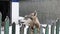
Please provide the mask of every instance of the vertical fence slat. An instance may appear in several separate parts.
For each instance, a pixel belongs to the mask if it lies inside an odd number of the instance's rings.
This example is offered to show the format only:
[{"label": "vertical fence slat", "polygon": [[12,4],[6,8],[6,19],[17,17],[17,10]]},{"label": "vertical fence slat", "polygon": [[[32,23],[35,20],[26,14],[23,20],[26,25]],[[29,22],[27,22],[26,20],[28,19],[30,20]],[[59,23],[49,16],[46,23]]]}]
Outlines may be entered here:
[{"label": "vertical fence slat", "polygon": [[2,15],[0,11],[0,34],[1,34],[1,27],[2,19]]},{"label": "vertical fence slat", "polygon": [[60,22],[58,18],[58,21],[56,23],[56,34],[59,34],[59,26]]},{"label": "vertical fence slat", "polygon": [[34,31],[34,34],[38,34],[38,30],[35,26],[33,33]]},{"label": "vertical fence slat", "polygon": [[51,26],[51,34],[54,34],[54,22]]},{"label": "vertical fence slat", "polygon": [[45,34],[49,34],[49,28],[47,24],[45,31]]},{"label": "vertical fence slat", "polygon": [[12,27],[12,34],[15,34],[15,26],[16,26],[15,22],[13,22]]},{"label": "vertical fence slat", "polygon": [[9,18],[10,17],[6,16],[4,27],[4,34],[9,34]]},{"label": "vertical fence slat", "polygon": [[24,27],[23,23],[21,28],[20,26],[20,34],[24,34]]},{"label": "vertical fence slat", "polygon": [[31,31],[30,26],[27,30],[27,34],[31,34]]}]

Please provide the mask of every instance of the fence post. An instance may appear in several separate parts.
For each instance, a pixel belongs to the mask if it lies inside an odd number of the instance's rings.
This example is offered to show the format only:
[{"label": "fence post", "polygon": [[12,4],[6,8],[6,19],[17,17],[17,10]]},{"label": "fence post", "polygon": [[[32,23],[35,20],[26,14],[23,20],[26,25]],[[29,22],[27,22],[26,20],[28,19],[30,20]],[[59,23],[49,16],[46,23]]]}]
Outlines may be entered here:
[{"label": "fence post", "polygon": [[54,26],[55,28],[54,24],[54,22],[51,26],[51,34],[54,34]]},{"label": "fence post", "polygon": [[30,26],[27,30],[27,34],[31,34],[31,31]]},{"label": "fence post", "polygon": [[9,34],[9,18],[10,17],[6,16],[4,27],[4,34]]},{"label": "fence post", "polygon": [[49,28],[47,24],[45,31],[45,34],[49,34]]},{"label": "fence post", "polygon": [[60,20],[58,18],[58,21],[56,23],[56,34],[59,34],[59,28]]},{"label": "fence post", "polygon": [[22,24],[22,26],[20,28],[20,34],[24,34],[24,24]]},{"label": "fence post", "polygon": [[1,34],[1,27],[2,19],[2,15],[0,11],[0,34]]},{"label": "fence post", "polygon": [[35,26],[33,33],[34,31],[34,34],[38,34],[38,30]]},{"label": "fence post", "polygon": [[12,27],[12,34],[15,34],[15,26],[16,26],[15,22],[13,22]]}]

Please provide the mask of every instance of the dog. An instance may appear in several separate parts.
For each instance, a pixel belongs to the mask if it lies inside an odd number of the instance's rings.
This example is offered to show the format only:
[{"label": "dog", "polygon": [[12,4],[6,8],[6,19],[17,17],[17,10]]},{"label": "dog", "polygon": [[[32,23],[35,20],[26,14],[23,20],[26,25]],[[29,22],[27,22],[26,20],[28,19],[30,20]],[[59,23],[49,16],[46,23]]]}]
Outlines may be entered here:
[{"label": "dog", "polygon": [[[21,20],[21,23],[23,23],[25,25],[29,26],[31,28],[31,34],[33,34],[33,31],[35,27],[38,29],[38,34],[39,34],[40,31],[40,23],[37,16],[37,12],[36,12],[36,9],[35,12],[29,14],[29,15],[25,15],[25,17],[24,20]],[[34,26],[35,26],[35,27]]]}]

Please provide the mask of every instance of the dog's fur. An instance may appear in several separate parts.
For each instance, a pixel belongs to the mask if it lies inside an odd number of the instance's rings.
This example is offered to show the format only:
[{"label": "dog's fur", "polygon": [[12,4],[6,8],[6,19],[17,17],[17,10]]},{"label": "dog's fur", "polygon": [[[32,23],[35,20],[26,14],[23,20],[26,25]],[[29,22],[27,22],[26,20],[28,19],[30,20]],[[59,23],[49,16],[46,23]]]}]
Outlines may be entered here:
[{"label": "dog's fur", "polygon": [[[34,26],[39,30],[37,31],[40,32],[40,23],[37,16],[37,12],[36,11],[30,14],[25,16],[25,18],[27,21],[27,23],[26,23],[31,29],[31,34],[33,34]],[[39,34],[40,33],[38,33],[38,34]]]}]

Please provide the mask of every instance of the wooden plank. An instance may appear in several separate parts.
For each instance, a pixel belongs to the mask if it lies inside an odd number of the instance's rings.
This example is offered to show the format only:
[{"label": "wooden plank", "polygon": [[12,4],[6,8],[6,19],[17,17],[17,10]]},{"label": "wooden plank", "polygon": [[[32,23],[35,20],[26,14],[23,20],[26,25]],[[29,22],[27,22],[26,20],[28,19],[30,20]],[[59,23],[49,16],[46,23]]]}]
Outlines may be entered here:
[{"label": "wooden plank", "polygon": [[45,34],[49,34],[49,28],[47,24],[45,31]]},{"label": "wooden plank", "polygon": [[60,20],[58,18],[58,21],[56,23],[56,34],[59,34],[59,28]]},{"label": "wooden plank", "polygon": [[13,22],[12,27],[12,34],[15,34],[15,28],[16,30],[15,26],[16,26],[15,22]]},{"label": "wooden plank", "polygon": [[6,16],[4,28],[4,34],[9,34],[9,18],[10,17]]},{"label": "wooden plank", "polygon": [[51,26],[51,34],[54,34],[54,22]]}]

